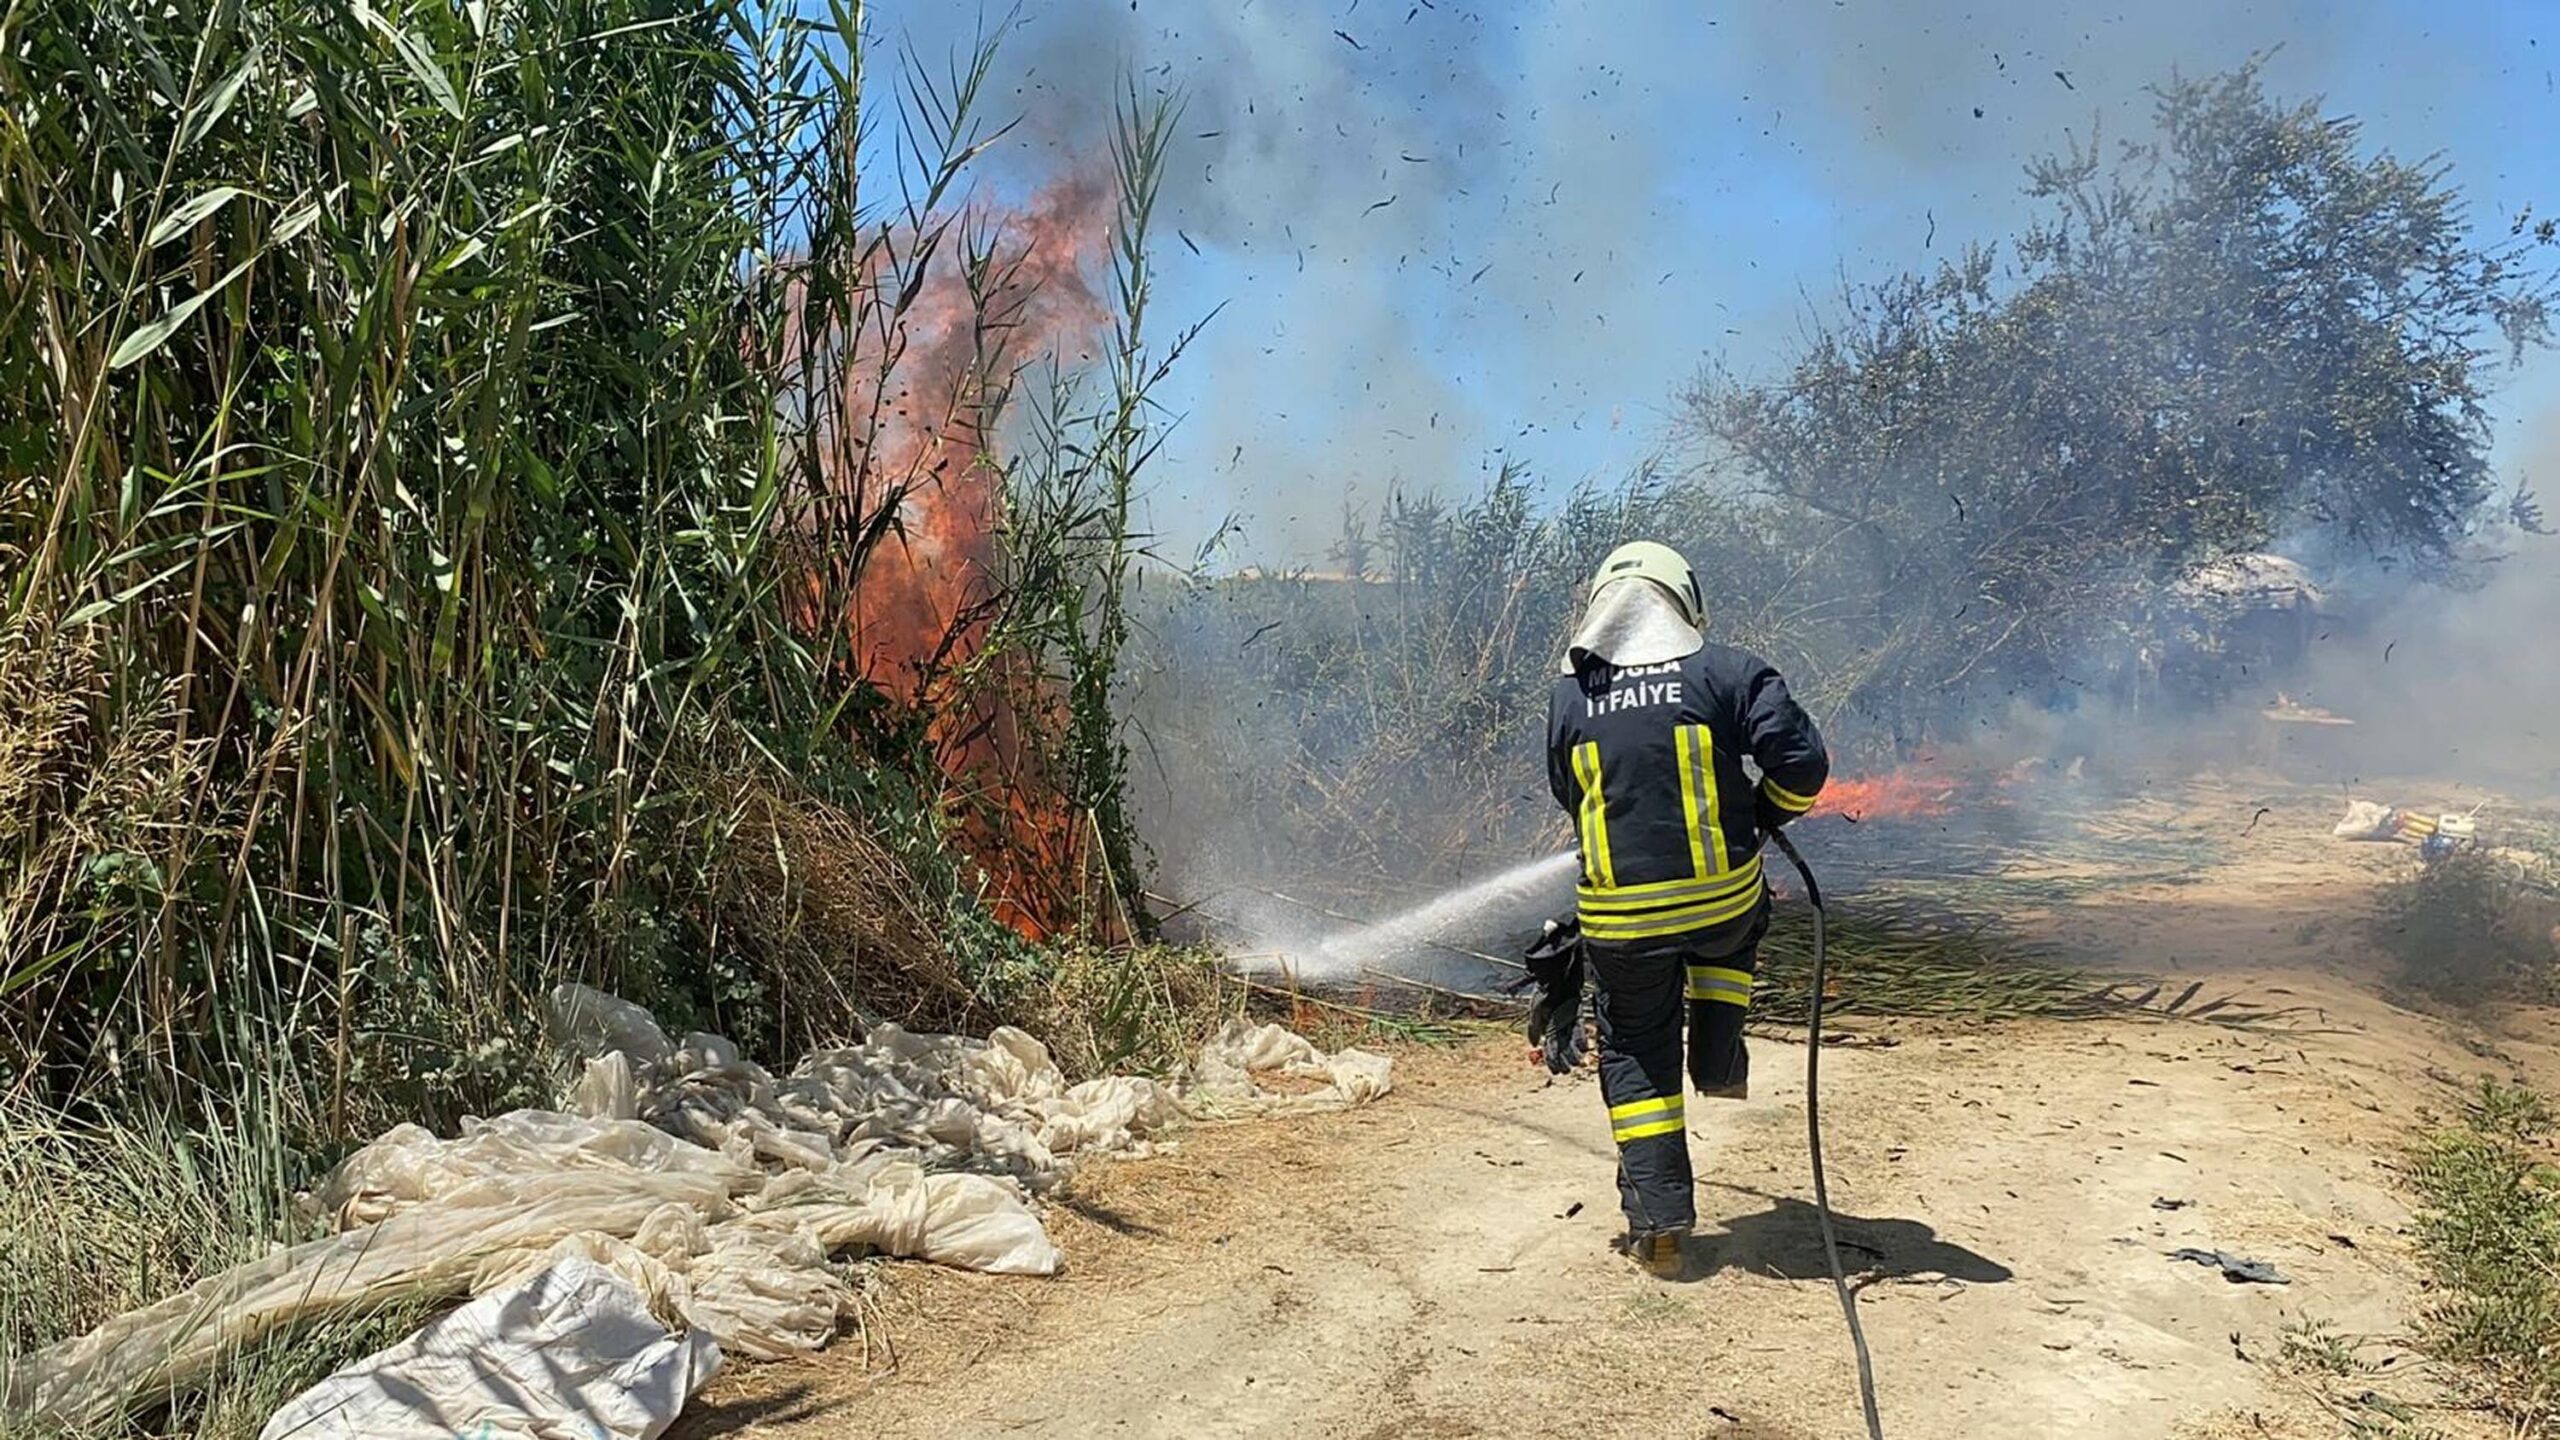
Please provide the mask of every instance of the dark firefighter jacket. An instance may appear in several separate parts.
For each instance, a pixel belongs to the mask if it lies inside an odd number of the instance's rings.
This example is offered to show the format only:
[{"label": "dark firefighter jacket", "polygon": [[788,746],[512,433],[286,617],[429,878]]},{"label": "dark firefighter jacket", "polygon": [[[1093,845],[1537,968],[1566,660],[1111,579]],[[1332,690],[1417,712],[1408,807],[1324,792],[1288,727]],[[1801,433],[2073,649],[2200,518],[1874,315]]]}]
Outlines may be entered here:
[{"label": "dark firefighter jacket", "polygon": [[[1681,661],[1626,669],[1598,663],[1558,678],[1550,695],[1548,775],[1556,801],[1576,819],[1583,872],[1577,907],[1586,940],[1646,948],[1677,946],[1713,929],[1752,918],[1765,893],[1761,871],[1762,815],[1781,822],[1808,811],[1829,774],[1823,739],[1773,668],[1754,654],[1711,643]],[[1760,772],[1756,787],[1742,763],[1747,756]]]}]

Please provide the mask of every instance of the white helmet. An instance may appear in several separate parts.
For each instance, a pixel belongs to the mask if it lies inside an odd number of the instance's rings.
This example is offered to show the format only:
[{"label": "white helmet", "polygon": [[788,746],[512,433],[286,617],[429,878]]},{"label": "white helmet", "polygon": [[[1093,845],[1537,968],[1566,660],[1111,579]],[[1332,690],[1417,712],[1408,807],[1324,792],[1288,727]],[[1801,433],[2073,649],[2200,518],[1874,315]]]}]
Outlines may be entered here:
[{"label": "white helmet", "polygon": [[1652,581],[1673,597],[1689,624],[1702,632],[1708,619],[1694,570],[1682,555],[1667,545],[1653,541],[1634,541],[1619,546],[1610,552],[1590,581],[1590,594],[1596,597],[1602,588],[1620,579],[1637,578]]}]

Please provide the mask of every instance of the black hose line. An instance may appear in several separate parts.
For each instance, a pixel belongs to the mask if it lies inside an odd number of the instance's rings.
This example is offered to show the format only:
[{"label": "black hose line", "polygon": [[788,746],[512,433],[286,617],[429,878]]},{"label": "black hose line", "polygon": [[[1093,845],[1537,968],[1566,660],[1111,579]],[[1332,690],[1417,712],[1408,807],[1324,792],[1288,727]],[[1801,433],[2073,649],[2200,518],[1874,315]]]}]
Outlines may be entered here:
[{"label": "black hose line", "polygon": [[1788,858],[1804,882],[1814,922],[1805,1101],[1810,1161],[1819,1228],[1831,1275],[1855,1353],[1866,1429],[1870,1440],[1884,1440],[1869,1349],[1842,1264],[1827,1190],[1819,1109],[1819,1069],[1822,1045],[1826,952],[1826,914],[1817,881],[1806,861],[1783,831],[1772,830],[1769,837]]}]

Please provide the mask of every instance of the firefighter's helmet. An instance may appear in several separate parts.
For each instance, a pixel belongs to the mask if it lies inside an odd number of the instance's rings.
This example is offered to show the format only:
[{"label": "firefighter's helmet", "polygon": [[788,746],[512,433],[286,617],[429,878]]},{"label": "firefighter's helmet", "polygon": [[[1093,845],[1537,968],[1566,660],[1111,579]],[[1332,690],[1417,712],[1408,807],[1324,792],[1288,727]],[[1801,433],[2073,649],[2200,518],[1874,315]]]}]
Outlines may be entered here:
[{"label": "firefighter's helmet", "polygon": [[1688,624],[1703,631],[1707,615],[1695,573],[1686,559],[1668,545],[1652,541],[1635,541],[1620,545],[1609,553],[1590,582],[1590,594],[1596,597],[1603,587],[1622,579],[1638,578],[1654,582],[1674,599]]}]

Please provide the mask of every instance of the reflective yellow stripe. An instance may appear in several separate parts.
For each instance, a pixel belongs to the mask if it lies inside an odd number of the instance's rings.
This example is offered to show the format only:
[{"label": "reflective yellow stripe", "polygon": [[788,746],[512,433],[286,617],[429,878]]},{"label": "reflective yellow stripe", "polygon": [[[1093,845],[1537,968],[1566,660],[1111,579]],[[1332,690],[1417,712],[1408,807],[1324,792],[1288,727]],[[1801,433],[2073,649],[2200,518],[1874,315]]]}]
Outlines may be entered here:
[{"label": "reflective yellow stripe", "polygon": [[1759,903],[1760,893],[1755,890],[1722,902],[1672,908],[1630,916],[1585,912],[1581,916],[1582,932],[1587,939],[1610,941],[1657,938],[1705,928],[1747,915]]},{"label": "reflective yellow stripe", "polygon": [[1777,806],[1792,813],[1802,813],[1810,809],[1815,802],[1815,796],[1800,795],[1784,787],[1765,775],[1761,782],[1761,791]]},{"label": "reflective yellow stripe", "polygon": [[1722,874],[1732,869],[1721,821],[1720,801],[1714,766],[1714,740],[1710,727],[1692,724],[1675,730],[1675,745],[1679,766],[1685,817],[1694,875],[1700,878]]},{"label": "reflective yellow stripe", "polygon": [[[1692,863],[1692,875],[1703,877],[1711,874],[1700,812],[1700,787],[1697,782],[1697,735],[1704,727],[1685,725],[1675,729],[1675,743],[1686,829]],[[1712,787],[1711,772],[1708,783]]]},{"label": "reflective yellow stripe", "polygon": [[1717,1001],[1748,1007],[1752,994],[1753,980],[1749,973],[1729,968],[1708,966],[1689,966],[1687,970],[1687,999]]},{"label": "reflective yellow stripe", "polygon": [[1586,904],[1597,903],[1611,907],[1633,904],[1658,904],[1697,898],[1724,896],[1750,888],[1760,875],[1762,857],[1754,855],[1731,873],[1703,878],[1692,877],[1620,886],[1600,886],[1587,883],[1580,887],[1579,895]]},{"label": "reflective yellow stripe", "polygon": [[1682,881],[1666,886],[1620,887],[1605,889],[1588,885],[1577,888],[1579,907],[1584,913],[1637,914],[1679,905],[1720,902],[1745,893],[1757,894],[1761,873],[1761,858],[1756,856],[1739,871],[1707,881]]},{"label": "reflective yellow stripe", "polygon": [[1708,726],[1695,726],[1699,782],[1703,788],[1706,828],[1713,856],[1715,873],[1722,874],[1732,869],[1722,825],[1719,793],[1713,763],[1713,738]]},{"label": "reflective yellow stripe", "polygon": [[1596,742],[1583,742],[1575,747],[1573,755],[1574,769],[1583,791],[1579,817],[1584,867],[1588,882],[1601,888],[1614,885],[1614,875],[1609,846],[1599,747]]},{"label": "reflective yellow stripe", "polygon": [[1684,1107],[1684,1097],[1675,1094],[1667,1096],[1654,1097],[1611,1106],[1608,1113],[1613,1122],[1632,1120],[1659,1114],[1680,1112]]},{"label": "reflective yellow stripe", "polygon": [[1589,785],[1584,770],[1584,745],[1576,744],[1569,757],[1579,798],[1575,812],[1575,820],[1577,827],[1577,845],[1582,857],[1584,884],[1591,883],[1593,846],[1590,831]]},{"label": "reflective yellow stripe", "polygon": [[1612,1106],[1609,1111],[1614,1139],[1619,1143],[1677,1131],[1684,1126],[1684,1098],[1675,1094]]},{"label": "reflective yellow stripe", "polygon": [[1629,939],[1680,933],[1709,927],[1747,916],[1760,899],[1754,894],[1712,904],[1680,907],[1636,915],[1584,914],[1579,918],[1584,935],[1597,939]]}]

